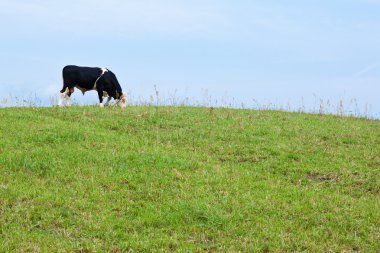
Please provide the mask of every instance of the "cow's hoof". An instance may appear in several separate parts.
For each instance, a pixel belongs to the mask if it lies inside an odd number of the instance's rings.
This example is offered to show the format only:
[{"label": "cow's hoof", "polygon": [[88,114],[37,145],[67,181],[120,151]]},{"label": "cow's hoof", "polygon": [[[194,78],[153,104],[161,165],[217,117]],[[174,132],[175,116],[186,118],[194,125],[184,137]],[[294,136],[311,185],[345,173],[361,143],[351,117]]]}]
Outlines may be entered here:
[{"label": "cow's hoof", "polygon": [[100,108],[103,108],[105,106],[101,103],[99,104]]}]

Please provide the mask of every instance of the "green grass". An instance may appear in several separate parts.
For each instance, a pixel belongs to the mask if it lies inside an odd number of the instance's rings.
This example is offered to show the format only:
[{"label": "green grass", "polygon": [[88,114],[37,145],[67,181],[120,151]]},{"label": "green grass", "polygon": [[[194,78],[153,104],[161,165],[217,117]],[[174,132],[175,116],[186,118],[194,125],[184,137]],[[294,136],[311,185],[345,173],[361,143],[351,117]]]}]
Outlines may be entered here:
[{"label": "green grass", "polygon": [[265,111],[179,107],[128,107],[124,112],[117,108],[74,107],[70,108],[0,108],[0,252],[17,251],[44,252],[48,251],[115,252],[291,252],[339,252],[343,251],[380,252],[380,121],[346,117]]}]

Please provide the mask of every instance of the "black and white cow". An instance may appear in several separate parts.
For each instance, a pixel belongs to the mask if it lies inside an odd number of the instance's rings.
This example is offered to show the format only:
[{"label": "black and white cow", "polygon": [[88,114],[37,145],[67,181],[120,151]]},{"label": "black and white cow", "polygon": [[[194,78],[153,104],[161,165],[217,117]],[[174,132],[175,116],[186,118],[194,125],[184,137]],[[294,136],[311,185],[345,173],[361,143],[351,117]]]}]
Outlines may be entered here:
[{"label": "black and white cow", "polygon": [[[109,70],[105,68],[89,67],[82,67],[70,65],[64,67],[62,72],[63,76],[63,87],[60,92],[60,96],[58,105],[62,107],[62,103],[66,98],[66,106],[70,106],[70,97],[73,92],[74,94],[74,87],[80,89],[84,96],[86,91],[95,90],[98,92],[99,102],[100,107],[107,106],[112,98],[114,98],[117,105],[123,108],[126,107],[126,100],[125,96],[122,92],[122,89],[114,73]],[[103,97],[107,97],[107,100],[105,104],[103,104]]]}]

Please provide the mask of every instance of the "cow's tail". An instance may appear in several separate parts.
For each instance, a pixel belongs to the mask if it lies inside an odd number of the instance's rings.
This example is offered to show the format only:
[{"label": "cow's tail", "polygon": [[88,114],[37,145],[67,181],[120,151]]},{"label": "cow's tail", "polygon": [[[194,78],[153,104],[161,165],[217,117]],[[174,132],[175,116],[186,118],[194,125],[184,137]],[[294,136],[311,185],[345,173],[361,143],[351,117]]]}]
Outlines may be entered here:
[{"label": "cow's tail", "polygon": [[62,106],[63,101],[66,99],[66,105],[69,106],[70,106],[70,90],[68,86],[65,81],[65,73],[67,66],[63,68],[62,73],[62,78],[63,86],[60,92],[58,99],[58,106]]},{"label": "cow's tail", "polygon": [[59,92],[62,93],[63,93],[67,91],[68,86],[66,85],[65,78],[65,72],[67,72],[67,70],[68,66],[65,66],[62,71],[62,80],[63,86],[61,91]]}]

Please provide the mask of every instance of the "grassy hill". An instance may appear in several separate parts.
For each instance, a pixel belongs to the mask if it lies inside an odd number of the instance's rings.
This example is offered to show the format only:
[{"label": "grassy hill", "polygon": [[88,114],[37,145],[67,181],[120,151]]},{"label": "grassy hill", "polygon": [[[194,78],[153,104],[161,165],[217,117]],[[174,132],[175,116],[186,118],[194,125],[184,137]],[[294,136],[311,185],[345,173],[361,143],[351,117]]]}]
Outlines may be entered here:
[{"label": "grassy hill", "polygon": [[268,111],[178,107],[128,107],[124,112],[117,108],[74,107],[70,108],[0,108],[0,251],[54,251],[169,252],[214,252],[343,251],[379,252],[380,245],[380,121],[334,116],[326,116]]}]

